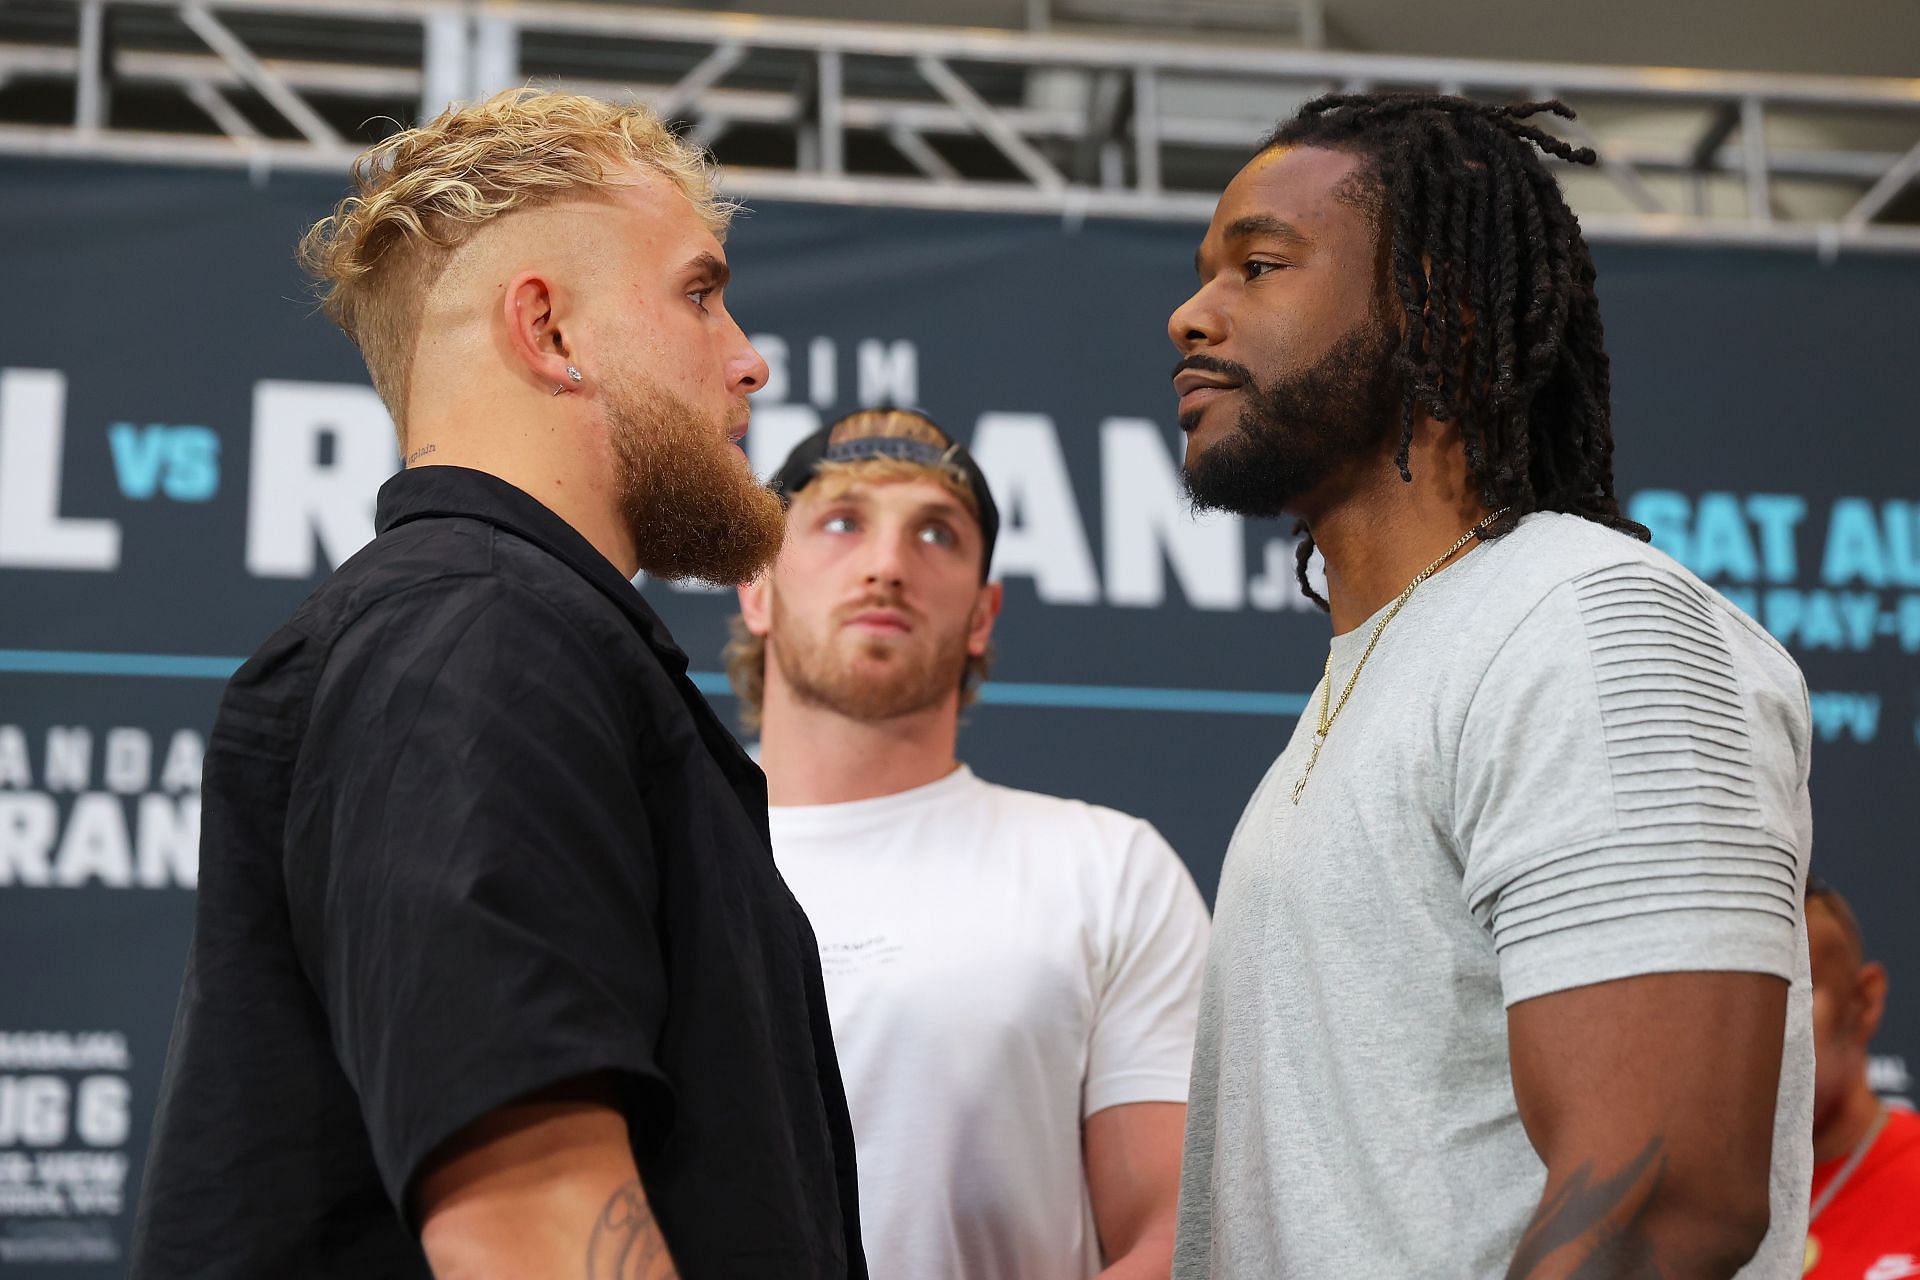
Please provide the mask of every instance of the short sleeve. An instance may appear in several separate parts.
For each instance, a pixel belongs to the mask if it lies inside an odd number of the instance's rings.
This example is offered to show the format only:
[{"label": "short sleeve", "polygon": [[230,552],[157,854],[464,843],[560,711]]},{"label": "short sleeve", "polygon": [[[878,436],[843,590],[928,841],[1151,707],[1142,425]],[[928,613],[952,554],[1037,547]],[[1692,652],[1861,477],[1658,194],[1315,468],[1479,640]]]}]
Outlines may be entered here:
[{"label": "short sleeve", "polygon": [[318,681],[293,788],[287,860],[289,910],[301,962],[319,991],[340,1063],[356,1092],[385,1190],[404,1212],[407,1188],[430,1152],[470,1122],[532,1091],[589,1073],[611,1072],[624,1084],[638,1143],[670,1116],[670,1092],[652,1054],[666,1009],[664,963],[655,924],[658,874],[634,769],[637,751],[612,663],[570,622],[528,589],[485,577],[452,577],[388,598],[361,615],[335,642]]},{"label": "short sleeve", "polygon": [[1207,910],[1183,862],[1150,824],[1133,823],[1115,903],[1106,959],[1101,969],[1083,1100],[1084,1116],[1127,1102],[1187,1102],[1195,1030],[1209,929]]},{"label": "short sleeve", "polygon": [[1803,823],[1808,725],[1779,687],[1799,679],[1788,658],[1764,647],[1698,585],[1657,565],[1633,564],[1594,571],[1556,588],[1507,638],[1489,664],[1467,711],[1459,747],[1455,822],[1468,906],[1493,938],[1507,1005],[1568,988],[1655,972],[1751,971],[1793,979],[1799,897],[1808,855]]}]

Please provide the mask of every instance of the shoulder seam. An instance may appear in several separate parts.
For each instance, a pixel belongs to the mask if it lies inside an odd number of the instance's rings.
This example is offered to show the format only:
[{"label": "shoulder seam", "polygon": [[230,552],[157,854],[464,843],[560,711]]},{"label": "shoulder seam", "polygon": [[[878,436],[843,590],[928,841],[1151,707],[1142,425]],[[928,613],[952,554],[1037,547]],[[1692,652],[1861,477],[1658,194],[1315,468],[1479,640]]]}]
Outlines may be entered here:
[{"label": "shoulder seam", "polygon": [[[544,610],[557,618],[565,619],[556,606],[527,585],[488,571],[456,571],[397,586],[363,602],[324,642],[303,699],[299,720],[300,748],[291,764],[297,773],[300,755],[304,754],[314,694],[331,663],[333,652],[341,640],[373,610],[409,595],[459,582],[483,579],[495,582],[538,603]],[[597,646],[589,644],[581,646],[597,660],[601,652]]]}]

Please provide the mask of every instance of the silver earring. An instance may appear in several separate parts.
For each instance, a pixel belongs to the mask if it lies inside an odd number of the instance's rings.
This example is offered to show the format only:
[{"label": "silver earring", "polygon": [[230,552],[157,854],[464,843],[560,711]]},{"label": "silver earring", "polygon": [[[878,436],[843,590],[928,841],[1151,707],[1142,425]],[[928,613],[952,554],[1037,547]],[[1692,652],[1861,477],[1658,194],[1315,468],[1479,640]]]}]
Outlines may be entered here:
[{"label": "silver earring", "polygon": [[567,375],[573,382],[578,383],[583,381],[583,376],[579,370],[573,366],[569,365],[566,370]]}]

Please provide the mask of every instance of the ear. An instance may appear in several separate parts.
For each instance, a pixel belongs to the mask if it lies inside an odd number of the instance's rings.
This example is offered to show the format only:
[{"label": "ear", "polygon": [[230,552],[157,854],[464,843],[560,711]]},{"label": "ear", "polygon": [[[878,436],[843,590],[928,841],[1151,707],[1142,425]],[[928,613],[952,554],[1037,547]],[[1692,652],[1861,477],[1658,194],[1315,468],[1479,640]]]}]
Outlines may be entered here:
[{"label": "ear", "polygon": [[737,588],[742,618],[749,631],[755,636],[764,637],[770,632],[771,586],[769,579],[772,569],[770,565],[751,581]]},{"label": "ear", "polygon": [[1883,1018],[1888,983],[1888,976],[1884,965],[1878,962],[1871,962],[1862,966],[1856,978],[1855,995],[1857,1015],[1855,1024],[1859,1034],[1859,1041],[1863,1048],[1873,1039]]},{"label": "ear", "polygon": [[565,328],[564,299],[562,291],[546,274],[530,270],[519,273],[507,284],[501,304],[507,348],[529,382],[551,393],[555,389],[574,390],[577,385],[566,370],[577,361]]},{"label": "ear", "polygon": [[1003,588],[999,582],[990,582],[982,585],[970,620],[967,641],[967,650],[970,656],[980,656],[986,653],[990,645],[992,632],[1003,603]]}]

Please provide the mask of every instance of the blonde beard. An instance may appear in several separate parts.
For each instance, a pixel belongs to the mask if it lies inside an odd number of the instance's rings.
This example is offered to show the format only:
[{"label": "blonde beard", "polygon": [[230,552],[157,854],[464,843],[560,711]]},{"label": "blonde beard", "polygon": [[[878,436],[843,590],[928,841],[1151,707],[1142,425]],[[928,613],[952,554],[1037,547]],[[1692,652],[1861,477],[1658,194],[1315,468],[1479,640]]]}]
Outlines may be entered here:
[{"label": "blonde beard", "polygon": [[773,654],[785,682],[800,701],[823,708],[852,720],[869,723],[895,719],[935,707],[947,698],[957,696],[968,665],[965,628],[937,637],[932,648],[911,651],[890,678],[877,679],[857,673],[852,661],[840,661],[830,638],[817,643],[792,621],[776,591],[771,591]]}]

